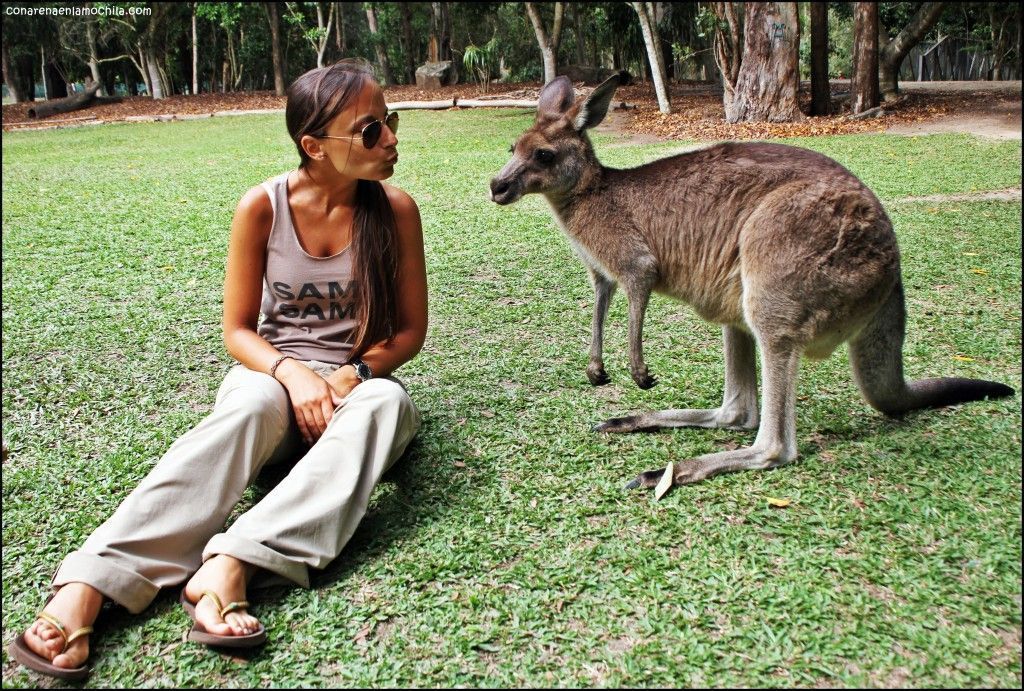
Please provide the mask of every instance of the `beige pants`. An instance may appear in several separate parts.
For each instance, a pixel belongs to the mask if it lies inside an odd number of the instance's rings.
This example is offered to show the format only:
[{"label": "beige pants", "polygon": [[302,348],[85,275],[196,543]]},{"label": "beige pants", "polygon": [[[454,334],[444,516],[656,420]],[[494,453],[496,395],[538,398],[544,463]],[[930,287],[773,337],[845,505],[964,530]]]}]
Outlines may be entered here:
[{"label": "beige pants", "polygon": [[[267,570],[252,582],[254,587],[284,580],[309,587],[308,567],[323,568],[339,554],[366,512],[371,493],[385,470],[402,454],[420,426],[420,415],[402,385],[394,378],[371,379],[358,385],[337,408],[324,434],[267,495],[222,533],[226,519],[260,469],[269,463],[295,459],[303,450],[286,389],[274,378],[238,365],[228,373],[218,392],[213,413],[177,441],[110,518],[90,536],[80,550],[68,554],[53,579],[53,587],[83,581],[135,614],[148,606],[160,588],[182,584],[206,560],[217,554],[229,555]],[[305,364],[326,378],[337,366],[310,360]]]}]

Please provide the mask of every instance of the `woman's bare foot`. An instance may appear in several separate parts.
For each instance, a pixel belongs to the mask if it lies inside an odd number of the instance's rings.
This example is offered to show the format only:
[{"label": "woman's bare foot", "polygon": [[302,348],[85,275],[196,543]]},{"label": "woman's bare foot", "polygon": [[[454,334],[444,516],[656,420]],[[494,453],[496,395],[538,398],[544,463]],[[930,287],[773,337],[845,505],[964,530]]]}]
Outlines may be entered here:
[{"label": "woman's bare foot", "polygon": [[246,600],[246,585],[257,568],[228,555],[217,555],[205,562],[185,586],[185,597],[195,605],[197,619],[207,632],[218,635],[246,635],[256,632],[260,627],[259,621],[244,610],[238,610],[228,613],[222,618],[217,607],[212,598],[202,596],[204,590],[210,590],[217,594],[224,606],[233,602]]},{"label": "woman's bare foot", "polygon": [[[65,625],[65,635],[69,636],[81,627],[91,626],[97,617],[104,599],[102,594],[94,588],[83,583],[73,582],[62,586],[43,610]],[[88,636],[82,636],[76,639],[63,651],[65,640],[53,625],[41,619],[37,619],[27,630],[24,637],[26,645],[35,653],[56,666],[69,669],[77,668],[83,664],[89,655],[89,647]]]}]

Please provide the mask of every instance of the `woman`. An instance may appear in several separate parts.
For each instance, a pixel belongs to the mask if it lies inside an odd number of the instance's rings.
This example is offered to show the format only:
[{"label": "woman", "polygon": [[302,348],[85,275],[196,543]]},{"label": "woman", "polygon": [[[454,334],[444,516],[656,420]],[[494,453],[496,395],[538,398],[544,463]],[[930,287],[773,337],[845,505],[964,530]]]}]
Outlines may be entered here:
[{"label": "woman", "polygon": [[[397,113],[388,113],[382,92],[363,63],[345,61],[304,74],[289,88],[285,120],[300,157],[300,166],[249,190],[238,204],[232,225],[224,289],[223,330],[226,349],[238,362],[220,386],[212,414],[174,443],[150,474],[80,549],[65,557],[52,582],[56,590],[35,622],[9,648],[20,663],[45,674],[72,679],[87,675],[88,635],[105,597],[138,614],[153,600],[160,588],[186,583],[180,600],[195,622],[188,638],[208,644],[242,647],[264,642],[265,628],[247,611],[246,590],[255,577],[262,584],[285,581],[308,587],[308,567],[322,568],[338,555],[366,511],[369,497],[383,472],[400,456],[419,427],[419,414],[402,385],[388,374],[419,353],[427,329],[427,289],[419,211],[407,193],[379,182],[390,177],[397,159]],[[248,484],[266,463],[300,458],[282,481],[223,533],[224,523]]]}]

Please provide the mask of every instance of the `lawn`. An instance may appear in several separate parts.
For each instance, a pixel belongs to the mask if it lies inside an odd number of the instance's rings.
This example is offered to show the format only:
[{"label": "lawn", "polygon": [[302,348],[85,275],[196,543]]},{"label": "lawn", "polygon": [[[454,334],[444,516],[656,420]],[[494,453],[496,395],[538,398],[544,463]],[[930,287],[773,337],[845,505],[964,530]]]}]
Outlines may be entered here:
[{"label": "lawn", "polygon": [[[170,591],[139,617],[111,607],[97,621],[89,687],[411,686],[1017,686],[1021,684],[1021,408],[1019,396],[885,419],[860,399],[843,349],[824,362],[802,362],[798,389],[798,463],[772,472],[731,474],[672,491],[658,503],[649,492],[622,490],[639,471],[753,440],[754,433],[688,430],[621,436],[598,436],[589,426],[604,418],[647,409],[718,406],[723,378],[719,330],[668,298],[653,297],[645,328],[647,360],[659,385],[641,392],[628,377],[625,299],[616,296],[605,335],[610,385],[593,389],[585,379],[592,295],[586,274],[538,196],[501,209],[488,200],[487,183],[530,118],[520,111],[403,112],[401,160],[393,182],[412,194],[423,212],[432,322],[423,353],[399,371],[423,414],[424,426],[406,458],[385,477],[355,538],[310,588],[253,591],[254,612],[270,630],[268,645],[239,657],[181,641],[190,622]],[[171,123],[112,125],[3,136],[3,436],[11,452],[3,467],[3,685],[50,685],[12,662],[5,646],[33,618],[59,560],[111,514],[171,443],[210,411],[216,389],[231,363],[219,339],[221,285],[230,217],[243,191],[297,163],[281,116],[250,116]],[[794,141],[837,158],[880,195],[893,218],[902,251],[909,317],[905,359],[909,377],[953,375],[995,379],[1021,390],[1021,201],[915,201],[907,198],[1021,186],[1021,145],[950,134],[916,138],[859,135]],[[678,142],[635,147],[603,134],[595,142],[606,165],[633,166],[681,148]],[[265,491],[272,477],[248,492],[242,510]],[[768,506],[771,497],[791,500],[786,509]]]}]

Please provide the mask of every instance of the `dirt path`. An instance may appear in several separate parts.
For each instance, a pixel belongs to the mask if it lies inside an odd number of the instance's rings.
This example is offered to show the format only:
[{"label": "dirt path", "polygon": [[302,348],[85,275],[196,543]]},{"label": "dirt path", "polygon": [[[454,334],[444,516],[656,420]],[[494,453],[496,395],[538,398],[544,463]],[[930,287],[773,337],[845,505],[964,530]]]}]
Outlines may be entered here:
[{"label": "dirt path", "polygon": [[912,135],[965,132],[984,138],[1020,140],[1022,128],[1021,81],[1009,82],[909,82],[901,84],[903,91],[909,93],[946,93],[966,94],[971,96],[971,107],[923,122],[901,123],[888,128],[886,133]]}]

